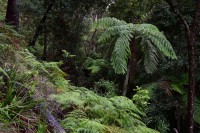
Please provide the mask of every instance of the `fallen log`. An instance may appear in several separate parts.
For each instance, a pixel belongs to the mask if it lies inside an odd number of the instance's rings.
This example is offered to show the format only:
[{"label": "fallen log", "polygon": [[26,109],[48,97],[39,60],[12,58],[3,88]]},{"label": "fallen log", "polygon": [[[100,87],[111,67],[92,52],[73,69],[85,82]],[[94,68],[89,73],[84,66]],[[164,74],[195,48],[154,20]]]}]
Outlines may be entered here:
[{"label": "fallen log", "polygon": [[[37,106],[35,112],[36,110],[36,113],[41,115],[43,119],[45,119],[47,123],[47,125],[53,129],[56,133],[66,133],[66,131],[62,128],[58,122],[48,109],[47,105],[44,103],[39,103]],[[25,89],[20,89],[17,93],[19,96],[24,97],[22,96],[27,96],[30,89],[22,84],[18,82],[15,82],[15,86],[17,85],[21,87],[19,88],[23,87]],[[29,98],[36,99],[33,97],[29,96]]]}]

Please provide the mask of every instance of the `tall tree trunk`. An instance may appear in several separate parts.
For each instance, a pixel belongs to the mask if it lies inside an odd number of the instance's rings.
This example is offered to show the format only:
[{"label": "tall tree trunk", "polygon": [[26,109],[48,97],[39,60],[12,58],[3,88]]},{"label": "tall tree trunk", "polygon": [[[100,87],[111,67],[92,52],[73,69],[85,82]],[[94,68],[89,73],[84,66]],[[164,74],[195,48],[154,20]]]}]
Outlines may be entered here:
[{"label": "tall tree trunk", "polygon": [[189,84],[188,101],[188,108],[187,112],[188,122],[188,133],[193,133],[193,128],[194,124],[193,122],[194,108],[194,103],[195,87],[195,63],[194,46],[194,37],[192,32],[188,35],[187,40],[188,38],[188,52],[189,74]]},{"label": "tall tree trunk", "polygon": [[18,29],[19,23],[19,12],[16,4],[16,0],[8,0],[7,5],[6,17],[6,21],[7,23],[12,25],[15,26],[16,30]]},{"label": "tall tree trunk", "polygon": [[176,7],[175,5],[175,1],[173,0],[166,0],[166,1],[177,15],[181,21],[185,28],[186,38],[188,42],[187,41],[188,51],[188,55],[189,73],[189,81],[188,98],[187,116],[188,120],[187,129],[187,133],[193,133],[194,124],[193,120],[194,110],[194,105],[195,87],[195,55],[194,48],[195,40],[194,33],[195,35],[196,26],[197,22],[196,22],[199,16],[200,4],[200,0],[197,0],[197,9],[195,18],[193,19],[193,23],[191,27],[189,25],[186,20],[185,20],[183,16]]},{"label": "tall tree trunk", "polygon": [[51,10],[53,6],[53,5],[55,2],[55,0],[52,0],[52,1],[49,5],[42,18],[36,30],[33,38],[30,44],[28,45],[33,46],[35,46],[35,42],[36,42],[39,36],[40,35],[43,28],[43,26],[47,18],[47,16]]},{"label": "tall tree trunk", "polygon": [[125,96],[127,96],[127,92],[129,91],[131,82],[133,82],[135,79],[136,72],[137,62],[137,47],[135,38],[134,37],[131,41],[131,47],[130,45],[131,51],[131,57],[128,63],[128,68],[125,79],[123,89],[122,95]]}]

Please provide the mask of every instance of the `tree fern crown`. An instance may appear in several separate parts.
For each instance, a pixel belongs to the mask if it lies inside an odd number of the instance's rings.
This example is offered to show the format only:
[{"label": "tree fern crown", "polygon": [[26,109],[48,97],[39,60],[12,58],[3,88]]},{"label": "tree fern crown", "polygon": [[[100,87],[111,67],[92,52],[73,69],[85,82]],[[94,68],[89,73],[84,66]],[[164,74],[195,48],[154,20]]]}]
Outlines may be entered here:
[{"label": "tree fern crown", "polygon": [[177,59],[176,55],[170,43],[163,34],[163,33],[159,31],[157,27],[151,24],[137,24],[127,23],[124,21],[119,20],[115,18],[101,18],[94,22],[92,26],[92,30],[96,29],[99,30],[104,30],[98,41],[103,43],[110,40],[114,37],[117,37],[112,54],[111,59],[111,63],[116,73],[121,74],[122,74],[126,73],[127,69],[128,59],[129,59],[131,55],[130,44],[132,38],[136,38],[138,40],[142,40],[138,43],[141,47],[144,54],[144,63],[145,69],[147,73],[152,73],[156,71],[159,60],[160,58],[165,56],[171,59]]}]

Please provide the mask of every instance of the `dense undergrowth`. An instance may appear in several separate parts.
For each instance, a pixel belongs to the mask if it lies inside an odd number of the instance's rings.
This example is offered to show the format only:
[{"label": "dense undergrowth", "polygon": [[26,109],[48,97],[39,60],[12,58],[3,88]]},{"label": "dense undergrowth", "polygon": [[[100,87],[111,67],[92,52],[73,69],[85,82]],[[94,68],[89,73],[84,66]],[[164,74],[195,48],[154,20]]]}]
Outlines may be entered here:
[{"label": "dense undergrowth", "polygon": [[0,79],[1,83],[0,90],[0,132],[36,132],[40,133],[45,132],[54,132],[49,126],[47,121],[42,115],[39,105],[44,104],[46,108],[48,108],[66,131],[66,132],[103,133],[127,133],[131,132],[140,133],[152,133],[156,131],[147,127],[145,123],[141,121],[146,115],[138,105],[140,104],[134,104],[132,100],[121,96],[104,97],[94,93],[86,88],[73,86],[64,78],[68,75],[59,68],[60,62],[46,62],[37,60],[35,56],[28,51],[25,47],[27,44],[23,36],[19,34],[10,27],[1,23],[0,28]]},{"label": "dense undergrowth", "polygon": [[[43,1],[31,0],[21,1],[15,5],[20,7],[19,27],[15,28],[5,24],[7,0],[2,0],[0,3],[1,7],[0,12],[0,132],[22,133],[26,132],[35,133],[63,132],[57,130],[58,128],[70,133],[153,133],[186,132],[185,128],[187,125],[187,102],[189,81],[187,67],[187,51],[184,31],[182,27],[176,27],[180,24],[177,17],[170,13],[170,8],[163,2],[155,6],[152,2],[148,4],[155,7],[155,11],[151,10],[141,11],[138,6],[146,7],[144,1],[137,0],[126,2],[122,0],[116,0],[115,4],[109,4],[111,10],[109,12],[108,5],[104,1],[94,0],[87,2],[79,0],[66,0],[55,1],[54,5],[47,17],[48,18],[41,29],[39,22],[48,4]],[[194,132],[200,131],[200,106],[199,89],[197,89],[194,101]],[[40,32],[34,46],[28,46],[32,40],[38,25]],[[120,96],[127,85],[128,88],[127,97]],[[196,76],[197,88],[199,88],[200,79],[198,70]],[[190,13],[193,8],[186,6],[184,10],[191,15]],[[133,21],[128,20],[130,16],[136,16]],[[129,9],[121,12],[120,10],[124,8]],[[126,12],[130,9],[135,13]],[[131,60],[137,61],[131,65]],[[179,58],[176,60],[169,60],[169,58],[174,59]],[[135,49],[136,56],[132,50]],[[116,5],[116,9],[111,7]],[[140,22],[140,17],[144,18]],[[134,49],[132,44],[136,44]],[[120,12],[116,12],[118,8]],[[134,71],[129,73],[131,69]]]}]

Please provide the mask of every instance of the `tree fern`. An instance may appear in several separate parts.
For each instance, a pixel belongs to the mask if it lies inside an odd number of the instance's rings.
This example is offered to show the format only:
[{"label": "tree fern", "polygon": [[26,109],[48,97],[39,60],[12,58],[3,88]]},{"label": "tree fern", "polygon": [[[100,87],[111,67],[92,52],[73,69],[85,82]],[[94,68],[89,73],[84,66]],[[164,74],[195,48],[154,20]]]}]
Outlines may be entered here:
[{"label": "tree fern", "polygon": [[144,59],[144,63],[145,69],[147,73],[151,73],[155,71],[157,67],[160,57],[159,55],[161,54],[167,57],[172,59],[176,59],[176,56],[174,51],[170,43],[165,37],[158,29],[156,26],[149,24],[129,24],[123,21],[121,21],[115,18],[101,18],[93,23],[92,29],[94,29],[105,30],[99,39],[99,42],[104,42],[108,41],[113,37],[117,37],[114,48],[111,58],[112,65],[116,73],[120,74],[124,74],[127,70],[127,64],[131,54],[130,45],[131,39],[134,38],[138,40],[141,39],[140,44],[143,48],[143,51],[145,55]]},{"label": "tree fern", "polygon": [[96,29],[94,28],[101,29],[105,29],[109,28],[113,26],[118,26],[126,24],[126,22],[124,21],[119,20],[115,18],[104,18],[100,19],[94,23],[92,25],[91,31],[92,30]]}]

